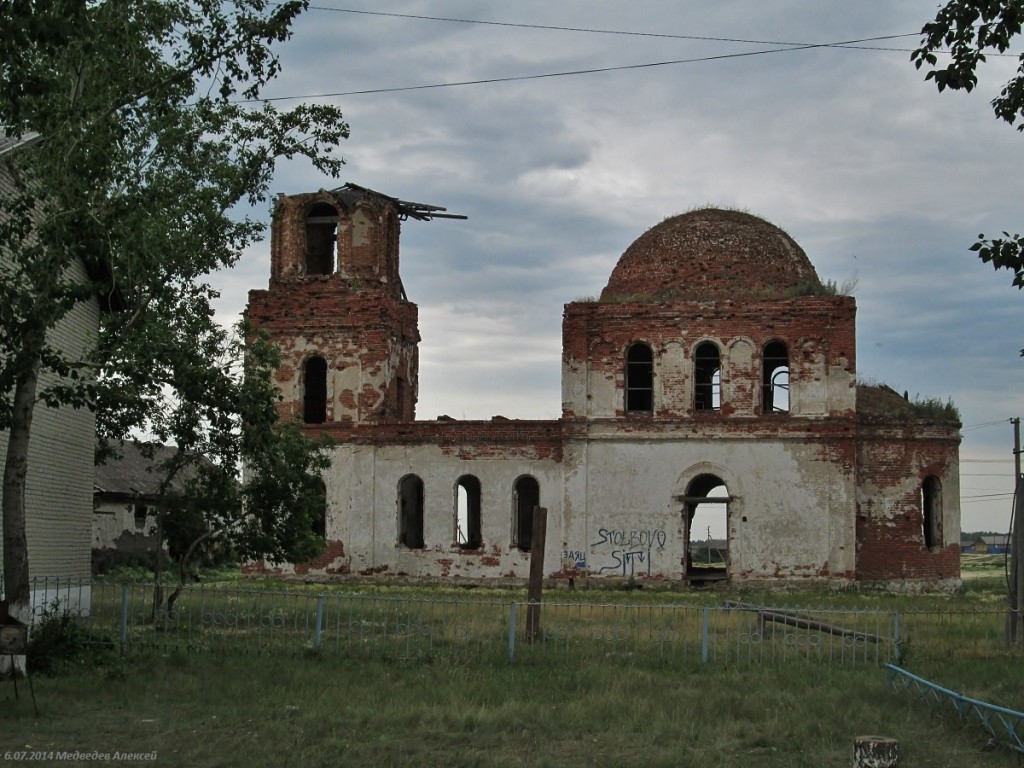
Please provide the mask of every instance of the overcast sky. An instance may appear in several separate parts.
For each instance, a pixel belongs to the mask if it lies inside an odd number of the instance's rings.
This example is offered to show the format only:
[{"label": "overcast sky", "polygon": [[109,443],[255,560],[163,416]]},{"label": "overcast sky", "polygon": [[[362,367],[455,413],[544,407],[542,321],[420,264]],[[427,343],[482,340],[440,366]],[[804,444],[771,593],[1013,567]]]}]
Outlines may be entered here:
[{"label": "overcast sky", "polygon": [[[280,166],[273,191],[294,194],[353,182],[402,199],[444,206],[469,220],[404,223],[400,263],[407,294],[419,307],[422,340],[418,418],[559,417],[561,317],[564,303],[599,294],[620,254],[643,232],[666,217],[706,204],[742,208],[782,227],[802,245],[823,280],[856,281],[859,378],[925,397],[952,398],[962,413],[962,529],[1007,530],[1013,474],[1011,417],[1024,414],[1023,294],[967,250],[979,234],[1024,230],[1024,136],[994,118],[988,103],[1014,67],[1013,58],[991,59],[974,94],[939,94],[908,59],[938,5],[933,1],[764,0],[489,2],[410,0],[316,0],[281,50],[284,72],[264,95],[335,103],[344,110],[352,134],[341,150],[347,164],[340,179],[328,179],[297,162]],[[267,287],[270,254],[264,242],[246,254],[237,268],[216,278],[225,320],[242,311],[250,288]],[[457,83],[656,64],[612,71],[467,85]],[[798,47],[882,38],[848,47]],[[444,87],[357,94],[351,92],[439,85]],[[570,31],[516,25],[578,28]]]}]

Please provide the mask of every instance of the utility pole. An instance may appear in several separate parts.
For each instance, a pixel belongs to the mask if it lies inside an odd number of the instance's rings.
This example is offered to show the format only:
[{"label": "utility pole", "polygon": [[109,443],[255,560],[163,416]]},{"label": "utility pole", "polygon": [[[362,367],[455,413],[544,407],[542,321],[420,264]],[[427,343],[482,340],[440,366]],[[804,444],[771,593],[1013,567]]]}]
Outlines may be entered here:
[{"label": "utility pole", "polygon": [[1016,644],[1024,643],[1024,592],[1024,497],[1024,484],[1021,471],[1020,418],[1014,418],[1010,420],[1014,428],[1014,505],[1009,544],[1011,549],[1008,588],[1007,621],[1007,645],[1012,646]]},{"label": "utility pole", "polygon": [[530,566],[528,587],[527,642],[532,643],[536,641],[541,631],[541,613],[542,591],[544,571],[544,558],[546,542],[547,507],[534,506],[533,519]]}]

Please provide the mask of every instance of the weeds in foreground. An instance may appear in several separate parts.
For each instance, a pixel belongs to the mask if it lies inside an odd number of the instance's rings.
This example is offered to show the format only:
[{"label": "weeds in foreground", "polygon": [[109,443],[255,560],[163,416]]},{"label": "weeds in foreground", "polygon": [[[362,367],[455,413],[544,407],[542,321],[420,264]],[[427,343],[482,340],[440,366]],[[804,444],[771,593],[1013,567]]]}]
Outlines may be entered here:
[{"label": "weeds in foreground", "polygon": [[26,654],[28,667],[33,673],[46,674],[55,674],[73,667],[94,667],[113,664],[118,660],[116,646],[112,637],[87,626],[85,622],[62,606],[60,600],[55,599],[43,608],[33,627]]},{"label": "weeds in foreground", "polygon": [[0,752],[17,749],[156,752],[159,764],[200,766],[344,765],[561,766],[565,765],[654,766],[849,766],[853,736],[875,732],[899,738],[906,765],[953,765],[969,768],[1014,765],[1016,759],[1003,750],[984,751],[988,736],[890,690],[883,669],[845,669],[799,665],[757,668],[646,664],[623,666],[613,657],[601,663],[413,663],[405,659],[301,658],[172,654],[137,657],[127,665],[125,679],[109,680],[101,671],[78,667],[68,674],[39,680],[35,689],[44,716],[30,720],[13,702],[0,699]]}]

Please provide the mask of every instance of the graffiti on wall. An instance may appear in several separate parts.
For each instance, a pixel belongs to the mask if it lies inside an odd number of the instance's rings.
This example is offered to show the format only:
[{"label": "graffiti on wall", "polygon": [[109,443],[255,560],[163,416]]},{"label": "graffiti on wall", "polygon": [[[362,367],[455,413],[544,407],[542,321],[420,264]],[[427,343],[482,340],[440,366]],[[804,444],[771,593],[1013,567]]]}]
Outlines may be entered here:
[{"label": "graffiti on wall", "polygon": [[561,557],[563,568],[577,569],[581,570],[586,568],[586,557],[584,552],[580,550],[563,550]]},{"label": "graffiti on wall", "polygon": [[597,533],[598,539],[590,545],[591,550],[604,552],[607,562],[599,569],[598,573],[616,572],[623,576],[635,576],[638,570],[650,576],[652,565],[652,550],[660,550],[664,548],[667,540],[667,533],[662,529],[614,529],[600,528]]}]

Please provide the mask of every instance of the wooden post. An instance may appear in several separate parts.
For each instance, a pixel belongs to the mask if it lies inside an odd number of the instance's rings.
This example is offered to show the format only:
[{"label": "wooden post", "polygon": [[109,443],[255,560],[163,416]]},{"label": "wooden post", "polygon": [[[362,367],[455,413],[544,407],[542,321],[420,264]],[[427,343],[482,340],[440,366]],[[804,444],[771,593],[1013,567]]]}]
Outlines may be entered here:
[{"label": "wooden post", "polygon": [[859,736],[854,738],[854,751],[853,764],[854,768],[894,768],[898,765],[899,757],[899,742],[891,738],[879,736]]},{"label": "wooden post", "polygon": [[1011,536],[1008,542],[1010,549],[1010,575],[1007,598],[1006,637],[1006,645],[1010,647],[1024,642],[1024,633],[1021,629],[1022,625],[1022,604],[1024,600],[1024,549],[1024,500],[1020,497],[1024,488],[1021,471],[1020,428],[1020,418],[1014,418],[1010,420],[1013,425],[1014,432],[1015,486],[1013,516],[1011,526]]},{"label": "wooden post", "polygon": [[546,536],[546,523],[547,511],[545,507],[535,506],[533,512],[533,518],[528,596],[528,604],[526,634],[527,642],[534,642],[540,632],[541,622],[541,606],[544,569],[544,555]]}]

